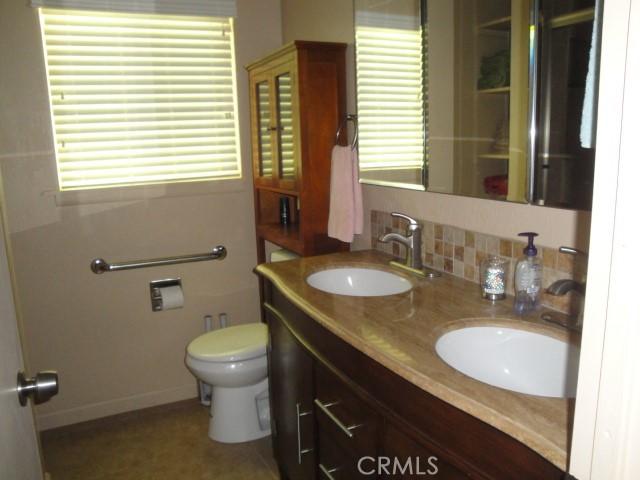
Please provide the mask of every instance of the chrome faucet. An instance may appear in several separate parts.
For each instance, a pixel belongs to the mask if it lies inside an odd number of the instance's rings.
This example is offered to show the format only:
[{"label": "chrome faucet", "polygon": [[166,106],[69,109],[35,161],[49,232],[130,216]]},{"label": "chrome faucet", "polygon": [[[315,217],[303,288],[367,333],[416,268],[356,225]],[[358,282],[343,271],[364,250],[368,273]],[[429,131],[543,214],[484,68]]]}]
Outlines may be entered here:
[{"label": "chrome faucet", "polygon": [[394,212],[390,215],[408,221],[407,232],[406,237],[397,233],[388,233],[378,240],[384,243],[395,241],[405,246],[406,250],[406,254],[404,264],[392,260],[390,264],[423,276],[432,277],[440,276],[440,272],[423,267],[422,258],[422,226],[414,219],[402,213]]},{"label": "chrome faucet", "polygon": [[[553,296],[562,296],[571,291],[575,291],[579,293],[584,297],[586,290],[586,284],[572,279],[563,279],[553,282],[545,291]],[[548,322],[559,324],[568,328],[580,331],[582,329],[583,313],[583,307],[577,315],[569,317],[568,321],[558,320],[552,313],[548,312],[542,315],[542,319]],[[575,256],[580,255],[587,255],[586,253],[579,250],[568,247],[560,247],[558,252]]]},{"label": "chrome faucet", "polygon": [[570,291],[576,291],[584,295],[586,286],[585,284],[572,279],[562,279],[556,281],[550,285],[547,289],[547,293],[556,296],[561,296],[566,294]]}]

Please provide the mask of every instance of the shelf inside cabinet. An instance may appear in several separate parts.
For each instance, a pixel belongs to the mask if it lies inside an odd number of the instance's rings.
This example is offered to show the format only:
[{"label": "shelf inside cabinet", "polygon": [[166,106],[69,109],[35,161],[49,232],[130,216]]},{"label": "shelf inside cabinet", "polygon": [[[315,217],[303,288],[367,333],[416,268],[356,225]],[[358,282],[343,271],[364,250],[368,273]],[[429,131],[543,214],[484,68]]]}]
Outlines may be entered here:
[{"label": "shelf inside cabinet", "polygon": [[478,31],[489,31],[496,32],[494,31],[505,32],[509,32],[511,28],[511,16],[507,16],[495,19],[490,21],[484,22],[478,25]]},{"label": "shelf inside cabinet", "polygon": [[267,223],[256,225],[256,233],[261,238],[300,255],[304,255],[303,248],[303,243],[300,234],[299,224],[293,224],[284,226],[278,223]]},{"label": "shelf inside cabinet", "polygon": [[560,28],[587,22],[593,22],[595,9],[592,7],[572,12],[555,16],[550,20],[550,24],[551,28]]},{"label": "shelf inside cabinet", "polygon": [[508,153],[486,153],[484,154],[479,154],[477,158],[486,159],[508,160],[510,158]]},{"label": "shelf inside cabinet", "polygon": [[256,185],[256,189],[275,193],[284,195],[293,196],[298,196],[299,194],[298,190],[282,188],[278,187],[263,185]]},{"label": "shelf inside cabinet", "polygon": [[509,85],[504,87],[500,87],[484,89],[478,89],[477,91],[478,93],[487,94],[506,94],[510,93],[510,89]]}]

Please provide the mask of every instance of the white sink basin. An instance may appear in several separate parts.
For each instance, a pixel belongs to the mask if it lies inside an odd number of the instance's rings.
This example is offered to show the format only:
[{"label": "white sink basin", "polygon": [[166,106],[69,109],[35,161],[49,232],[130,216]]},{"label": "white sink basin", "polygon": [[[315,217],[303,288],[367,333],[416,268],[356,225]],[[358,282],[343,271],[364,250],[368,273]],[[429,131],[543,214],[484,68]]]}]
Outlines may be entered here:
[{"label": "white sink basin", "polygon": [[397,294],[405,292],[412,288],[411,282],[401,276],[380,270],[367,268],[335,268],[317,272],[308,276],[306,280],[310,286],[328,293],[351,296],[384,296]]},{"label": "white sink basin", "polygon": [[459,371],[475,379],[490,385],[521,393],[546,397],[570,398],[575,396],[576,390],[579,352],[575,346],[549,336],[517,329],[495,326],[479,326],[463,328],[446,333],[439,338],[436,344],[436,352],[447,364]]}]

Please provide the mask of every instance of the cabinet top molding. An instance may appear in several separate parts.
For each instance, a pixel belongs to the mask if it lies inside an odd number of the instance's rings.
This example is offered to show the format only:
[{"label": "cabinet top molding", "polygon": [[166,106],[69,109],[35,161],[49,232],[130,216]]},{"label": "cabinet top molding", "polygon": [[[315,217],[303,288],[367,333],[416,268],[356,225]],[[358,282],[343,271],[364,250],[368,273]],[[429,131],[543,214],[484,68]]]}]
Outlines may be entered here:
[{"label": "cabinet top molding", "polygon": [[257,60],[246,65],[245,68],[248,72],[256,68],[269,63],[278,58],[289,53],[307,49],[320,49],[329,50],[346,51],[347,44],[343,43],[306,41],[296,40],[287,43],[276,50],[269,53]]}]

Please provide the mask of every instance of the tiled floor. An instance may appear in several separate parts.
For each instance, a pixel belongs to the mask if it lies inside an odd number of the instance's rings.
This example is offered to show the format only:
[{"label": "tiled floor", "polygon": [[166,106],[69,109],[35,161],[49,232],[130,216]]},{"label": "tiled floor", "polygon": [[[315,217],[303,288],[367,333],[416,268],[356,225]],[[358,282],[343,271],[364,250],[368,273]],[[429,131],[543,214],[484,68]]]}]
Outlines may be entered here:
[{"label": "tiled floor", "polygon": [[131,480],[274,480],[278,478],[276,465],[272,457],[269,437],[257,441],[234,445],[215,443],[207,437],[208,409],[193,400],[144,410],[47,431],[42,433],[42,444],[46,469],[51,475],[52,480]]}]

